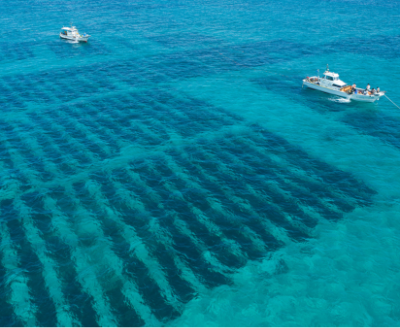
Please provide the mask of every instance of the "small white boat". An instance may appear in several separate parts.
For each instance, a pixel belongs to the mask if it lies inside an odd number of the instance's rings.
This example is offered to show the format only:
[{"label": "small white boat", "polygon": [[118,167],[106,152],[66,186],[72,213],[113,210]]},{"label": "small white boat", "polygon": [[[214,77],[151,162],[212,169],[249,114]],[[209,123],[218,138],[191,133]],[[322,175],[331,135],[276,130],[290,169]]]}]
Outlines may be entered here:
[{"label": "small white boat", "polygon": [[81,42],[87,42],[90,35],[85,34],[81,35],[74,25],[70,28],[71,27],[62,27],[60,34],[60,37],[64,39]]},{"label": "small white boat", "polygon": [[316,76],[308,77],[305,79],[303,79],[303,85],[316,90],[335,95],[348,99],[357,101],[368,102],[373,102],[377,100],[386,93],[383,91],[378,92],[376,91],[357,88],[355,84],[349,85],[339,79],[339,75],[335,73],[329,71],[328,66],[327,69],[324,73],[322,77]]}]

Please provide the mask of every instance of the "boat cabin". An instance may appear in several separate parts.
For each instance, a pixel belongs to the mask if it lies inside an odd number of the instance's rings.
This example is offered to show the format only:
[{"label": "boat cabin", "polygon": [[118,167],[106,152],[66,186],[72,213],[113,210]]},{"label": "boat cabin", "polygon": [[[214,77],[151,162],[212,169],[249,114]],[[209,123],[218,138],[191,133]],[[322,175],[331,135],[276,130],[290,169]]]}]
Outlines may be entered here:
[{"label": "boat cabin", "polygon": [[63,27],[61,30],[61,34],[66,35],[72,35],[78,32],[76,28],[74,27],[71,28],[67,27]]},{"label": "boat cabin", "polygon": [[332,72],[326,71],[323,76],[323,78],[327,79],[328,80],[333,81],[338,80],[339,76],[338,74]]},{"label": "boat cabin", "polygon": [[346,83],[340,80],[338,74],[331,72],[327,70],[328,71],[325,71],[323,75],[320,79],[320,84],[328,86],[332,86],[335,87],[340,88],[346,85]]}]

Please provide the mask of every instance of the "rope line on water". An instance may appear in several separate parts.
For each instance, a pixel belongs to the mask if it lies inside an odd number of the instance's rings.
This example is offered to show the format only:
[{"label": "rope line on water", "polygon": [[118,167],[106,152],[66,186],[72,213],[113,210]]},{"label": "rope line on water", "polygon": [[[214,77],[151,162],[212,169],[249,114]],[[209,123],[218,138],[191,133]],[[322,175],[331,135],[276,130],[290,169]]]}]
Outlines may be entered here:
[{"label": "rope line on water", "polygon": [[400,109],[400,107],[396,104],[385,94],[384,96],[393,104],[398,108]]}]

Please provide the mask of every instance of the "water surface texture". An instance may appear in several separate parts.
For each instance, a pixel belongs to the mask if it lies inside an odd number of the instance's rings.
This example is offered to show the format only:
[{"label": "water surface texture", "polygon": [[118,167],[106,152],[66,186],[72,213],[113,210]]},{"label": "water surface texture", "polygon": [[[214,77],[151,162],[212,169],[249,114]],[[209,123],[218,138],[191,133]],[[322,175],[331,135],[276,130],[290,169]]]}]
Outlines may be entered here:
[{"label": "water surface texture", "polygon": [[[334,96],[300,88],[302,79],[324,69],[327,63],[345,82],[382,88],[394,102],[400,104],[400,2],[396,0],[279,1],[239,0],[194,1],[67,0],[12,0],[3,2],[0,17],[0,308],[0,326],[398,326],[400,322],[400,168],[400,111],[385,98],[373,104],[341,102]],[[88,44],[72,43],[58,38],[59,29],[71,23],[92,36]]]}]

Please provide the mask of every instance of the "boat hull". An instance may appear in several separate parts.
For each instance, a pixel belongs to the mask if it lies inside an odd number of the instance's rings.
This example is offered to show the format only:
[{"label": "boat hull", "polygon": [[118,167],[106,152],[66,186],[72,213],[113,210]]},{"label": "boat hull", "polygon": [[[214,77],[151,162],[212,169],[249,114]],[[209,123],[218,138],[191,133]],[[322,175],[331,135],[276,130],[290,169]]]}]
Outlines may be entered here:
[{"label": "boat hull", "polygon": [[83,42],[87,42],[89,37],[77,37],[65,35],[61,33],[60,34],[60,38],[66,39],[69,40]]},{"label": "boat hull", "polygon": [[320,91],[338,96],[344,98],[357,101],[364,102],[374,102],[379,99],[382,94],[370,95],[354,94],[348,94],[339,90],[336,90],[332,89],[312,83],[306,80],[303,80],[303,85],[310,88]]}]

